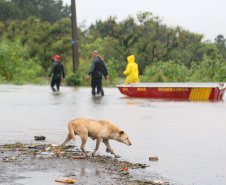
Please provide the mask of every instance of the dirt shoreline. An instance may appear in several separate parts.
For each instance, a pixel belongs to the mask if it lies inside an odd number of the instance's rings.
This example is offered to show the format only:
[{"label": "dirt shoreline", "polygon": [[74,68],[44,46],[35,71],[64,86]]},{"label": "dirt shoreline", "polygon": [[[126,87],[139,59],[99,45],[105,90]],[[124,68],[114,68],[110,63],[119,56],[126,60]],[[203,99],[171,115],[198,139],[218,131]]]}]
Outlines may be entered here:
[{"label": "dirt shoreline", "polygon": [[[137,170],[141,168],[145,168],[150,166],[143,164],[133,164],[127,161],[121,161],[113,157],[107,156],[86,157],[85,159],[74,159],[74,156],[82,156],[82,153],[72,145],[65,147],[61,156],[57,156],[57,151],[60,146],[56,146],[44,144],[28,145],[30,144],[15,143],[17,144],[10,144],[0,145],[0,184],[8,185],[12,184],[14,185],[31,184],[46,184],[44,185],[61,184],[54,181],[56,178],[63,177],[71,178],[76,180],[75,184],[94,185],[98,184],[102,185],[143,184],[155,184],[150,181],[133,180],[135,179],[131,176],[133,170]],[[128,171],[122,169],[128,167]]]}]

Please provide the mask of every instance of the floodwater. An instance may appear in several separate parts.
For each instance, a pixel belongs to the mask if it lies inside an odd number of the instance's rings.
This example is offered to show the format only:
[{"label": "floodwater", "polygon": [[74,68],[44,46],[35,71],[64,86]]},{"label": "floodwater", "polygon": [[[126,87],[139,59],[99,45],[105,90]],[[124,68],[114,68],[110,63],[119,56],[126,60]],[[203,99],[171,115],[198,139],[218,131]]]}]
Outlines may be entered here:
[{"label": "floodwater", "polygon": [[[196,184],[210,184],[224,185],[226,182],[226,122],[225,118],[226,106],[226,101],[212,102],[201,102],[173,101],[131,98],[125,96],[120,93],[117,88],[105,88],[105,97],[92,97],[90,88],[78,87],[80,88],[65,87],[61,87],[61,93],[56,95],[53,94],[48,86],[36,86],[28,85],[24,86],[4,85],[0,85],[0,144],[20,142],[35,143],[34,136],[38,135],[42,135],[46,136],[46,143],[52,143],[61,144],[64,140],[68,132],[67,125],[70,120],[81,117],[89,118],[99,120],[108,120],[129,134],[133,146],[127,146],[121,143],[114,141],[109,141],[116,154],[121,155],[123,160],[127,160],[134,162],[149,164],[149,168],[136,170],[137,176],[141,180],[156,180],[149,177],[155,175],[162,178],[157,180],[169,180],[173,184],[183,184],[187,185]],[[95,147],[95,143],[90,138],[85,146],[88,151],[92,151]],[[111,155],[105,153],[105,146],[102,142],[100,147],[96,154],[99,155]],[[152,162],[148,159],[153,156],[158,156],[159,162]],[[77,137],[76,146],[80,147],[81,139]],[[75,143],[71,140],[70,144]]]}]

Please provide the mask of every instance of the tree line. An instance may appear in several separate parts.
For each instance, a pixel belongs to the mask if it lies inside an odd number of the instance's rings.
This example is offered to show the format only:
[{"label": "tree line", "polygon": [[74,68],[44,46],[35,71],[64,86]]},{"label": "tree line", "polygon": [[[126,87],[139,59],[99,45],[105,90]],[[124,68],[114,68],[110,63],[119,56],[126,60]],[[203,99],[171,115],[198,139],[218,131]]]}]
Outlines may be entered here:
[{"label": "tree line", "polygon": [[[138,63],[141,80],[145,82],[160,81],[168,82],[191,81],[226,81],[226,66],[226,40],[223,35],[218,35],[214,42],[204,40],[204,35],[193,33],[180,27],[169,27],[160,18],[155,16],[150,12],[139,12],[136,17],[129,17],[122,21],[117,21],[116,17],[110,17],[106,20],[98,20],[87,28],[84,24],[78,28],[80,65],[77,73],[72,75],[71,27],[70,12],[55,19],[58,21],[49,21],[34,15],[27,18],[15,19],[11,18],[0,22],[0,81],[14,81],[20,77],[20,79],[25,78],[24,82],[35,83],[41,83],[43,78],[51,66],[52,60],[50,58],[56,54],[60,54],[65,67],[69,85],[77,84],[88,85],[89,83],[84,79],[90,67],[92,58],[91,53],[94,50],[98,50],[100,55],[104,58],[108,67],[112,84],[120,83],[119,78],[123,77],[123,72],[127,64],[127,56],[134,54],[137,65]],[[23,53],[15,55],[12,47],[17,47],[18,52]],[[58,3],[62,5],[62,1],[47,0],[46,2],[51,2]],[[7,3],[23,2],[25,0],[12,0]],[[17,72],[10,74],[12,70],[12,65]],[[23,73],[14,77],[15,74],[20,72],[23,68]],[[40,80],[27,80],[35,77]],[[43,2],[36,0],[28,0],[34,2]],[[49,6],[43,5],[44,9]],[[0,0],[0,3],[7,1]],[[24,65],[18,65],[24,62]],[[21,62],[15,61],[20,59]]]},{"label": "tree line", "polygon": [[51,23],[53,23],[63,18],[69,17],[71,11],[69,6],[67,5],[64,6],[62,0],[0,0],[0,21],[15,20],[25,20],[29,17],[32,16],[38,18],[42,21],[47,21]]}]

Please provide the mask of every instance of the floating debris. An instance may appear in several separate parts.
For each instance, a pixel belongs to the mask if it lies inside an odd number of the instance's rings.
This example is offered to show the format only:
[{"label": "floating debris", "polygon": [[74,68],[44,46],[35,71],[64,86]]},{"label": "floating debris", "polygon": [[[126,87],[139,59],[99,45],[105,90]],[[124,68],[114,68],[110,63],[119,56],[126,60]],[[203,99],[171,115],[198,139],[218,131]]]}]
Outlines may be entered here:
[{"label": "floating debris", "polygon": [[29,149],[27,148],[16,148],[17,151],[27,151]]},{"label": "floating debris", "polygon": [[69,148],[74,148],[76,146],[72,144],[65,146]]},{"label": "floating debris", "polygon": [[45,140],[47,138],[44,136],[34,136],[35,140]]},{"label": "floating debris", "polygon": [[9,157],[4,157],[3,160],[3,162],[11,162],[17,160],[17,157],[13,156],[7,156]]},{"label": "floating debris", "polygon": [[73,156],[73,159],[85,159],[87,157],[83,156]]},{"label": "floating debris", "polygon": [[153,157],[149,157],[149,161],[158,161],[159,160],[157,156]]},{"label": "floating debris", "polygon": [[142,168],[150,167],[150,165],[142,164],[138,164],[138,166],[140,166]]},{"label": "floating debris", "polygon": [[152,184],[157,185],[165,185],[169,184],[169,182],[162,180],[155,180],[151,182]]},{"label": "floating debris", "polygon": [[36,145],[32,145],[27,148],[31,149],[36,149],[38,147]]},{"label": "floating debris", "polygon": [[123,172],[125,171],[118,173],[122,176],[123,175],[129,175],[129,172]]},{"label": "floating debris", "polygon": [[136,169],[141,168],[141,166],[133,166],[132,169]]},{"label": "floating debris", "polygon": [[48,151],[52,148],[48,147],[44,150],[47,151]]},{"label": "floating debris", "polygon": [[58,182],[69,183],[75,183],[75,180],[70,178],[58,178],[54,181]]}]

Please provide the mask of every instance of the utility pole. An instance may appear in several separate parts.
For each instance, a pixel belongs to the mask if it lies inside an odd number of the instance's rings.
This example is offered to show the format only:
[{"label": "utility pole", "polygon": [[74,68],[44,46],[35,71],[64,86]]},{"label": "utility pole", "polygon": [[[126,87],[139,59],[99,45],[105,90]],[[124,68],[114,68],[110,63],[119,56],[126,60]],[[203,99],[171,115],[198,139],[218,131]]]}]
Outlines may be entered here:
[{"label": "utility pole", "polygon": [[76,7],[75,0],[71,0],[71,14],[72,30],[72,47],[73,63],[73,73],[74,73],[78,70],[79,60],[79,52],[78,41],[77,26],[76,9]]}]

